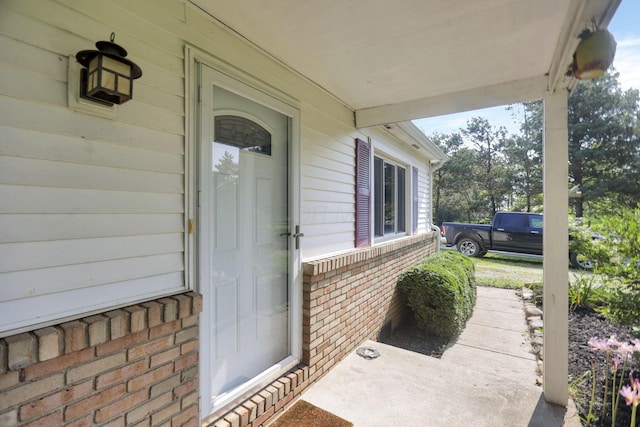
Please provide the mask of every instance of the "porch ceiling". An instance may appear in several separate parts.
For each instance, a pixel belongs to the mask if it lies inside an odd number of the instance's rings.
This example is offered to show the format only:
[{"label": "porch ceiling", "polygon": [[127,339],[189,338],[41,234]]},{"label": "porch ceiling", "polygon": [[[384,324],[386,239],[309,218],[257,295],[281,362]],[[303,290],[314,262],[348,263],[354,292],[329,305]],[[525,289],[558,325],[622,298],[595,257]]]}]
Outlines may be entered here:
[{"label": "porch ceiling", "polygon": [[190,0],[195,4],[237,33],[317,84],[323,87],[356,111],[358,126],[362,127],[539,98],[548,90],[572,85],[564,76],[578,41],[577,36],[593,18],[603,27],[607,25],[621,0],[448,0],[325,0],[319,1],[279,0]]}]

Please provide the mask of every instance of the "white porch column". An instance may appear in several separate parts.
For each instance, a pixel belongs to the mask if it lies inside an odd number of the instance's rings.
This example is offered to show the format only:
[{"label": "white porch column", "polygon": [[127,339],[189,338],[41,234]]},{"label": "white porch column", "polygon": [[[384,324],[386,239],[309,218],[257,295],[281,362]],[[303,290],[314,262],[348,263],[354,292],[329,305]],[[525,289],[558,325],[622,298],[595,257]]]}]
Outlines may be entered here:
[{"label": "white porch column", "polygon": [[544,291],[543,299],[544,311],[544,383],[543,387],[545,401],[566,407],[568,400],[568,216],[568,91],[560,90],[555,93],[547,95],[544,99],[544,140],[543,147],[544,169],[544,191],[543,195],[544,219],[543,249],[544,253],[543,269]]}]

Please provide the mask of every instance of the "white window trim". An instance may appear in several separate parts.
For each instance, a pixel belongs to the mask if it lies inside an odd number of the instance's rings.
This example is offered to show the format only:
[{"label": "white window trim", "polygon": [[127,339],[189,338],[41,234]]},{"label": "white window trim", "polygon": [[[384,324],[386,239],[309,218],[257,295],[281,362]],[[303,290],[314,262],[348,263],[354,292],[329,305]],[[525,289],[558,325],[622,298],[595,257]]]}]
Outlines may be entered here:
[{"label": "white window trim", "polygon": [[[370,175],[372,192],[371,203],[371,217],[370,226],[371,240],[374,245],[406,237],[411,235],[411,203],[412,198],[411,177],[411,171],[412,165],[397,159],[388,155],[382,150],[373,148],[372,150],[372,158],[371,165],[372,171]],[[396,177],[398,167],[404,168],[405,174],[405,193],[404,197],[405,211],[405,232],[384,234],[381,236],[376,236],[375,232],[376,224],[376,215],[375,202],[376,198],[375,183],[375,161],[376,157],[380,159],[384,162],[394,165],[396,168]],[[396,183],[396,200],[397,198],[397,181]],[[397,210],[397,199],[396,201],[396,212]]]}]

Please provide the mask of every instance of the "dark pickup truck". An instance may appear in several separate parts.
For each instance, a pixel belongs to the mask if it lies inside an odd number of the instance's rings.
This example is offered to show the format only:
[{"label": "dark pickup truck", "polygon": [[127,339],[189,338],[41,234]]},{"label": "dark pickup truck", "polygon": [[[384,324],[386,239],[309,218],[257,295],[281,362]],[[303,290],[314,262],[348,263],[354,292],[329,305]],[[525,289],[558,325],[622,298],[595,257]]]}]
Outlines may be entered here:
[{"label": "dark pickup truck", "polygon": [[[496,212],[491,225],[469,224],[443,222],[441,231],[446,238],[447,247],[456,245],[459,252],[472,257],[480,257],[486,254],[488,250],[542,255],[543,223],[543,218],[542,214],[513,212]],[[586,268],[585,262],[577,254],[569,253],[569,259],[572,265],[577,268]]]}]

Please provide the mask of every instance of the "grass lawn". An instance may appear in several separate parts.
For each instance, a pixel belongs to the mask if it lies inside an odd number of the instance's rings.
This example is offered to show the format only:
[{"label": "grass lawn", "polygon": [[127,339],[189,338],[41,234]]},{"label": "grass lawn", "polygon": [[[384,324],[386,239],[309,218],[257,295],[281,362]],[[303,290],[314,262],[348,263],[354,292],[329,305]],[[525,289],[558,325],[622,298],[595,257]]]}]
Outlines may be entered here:
[{"label": "grass lawn", "polygon": [[509,288],[516,289],[533,282],[542,282],[543,273],[542,266],[542,261],[538,259],[526,259],[502,255],[488,254],[481,258],[472,258],[476,268],[476,284],[482,286],[488,286],[502,288]]},{"label": "grass lawn", "polygon": [[[502,288],[518,289],[525,285],[533,283],[542,283],[543,277],[542,259],[531,259],[501,254],[492,254],[490,253],[481,258],[472,258],[476,268],[476,283],[481,286],[488,286]],[[570,269],[568,278],[571,282],[575,281],[577,277],[584,275],[591,276],[590,272],[581,271]]]}]

